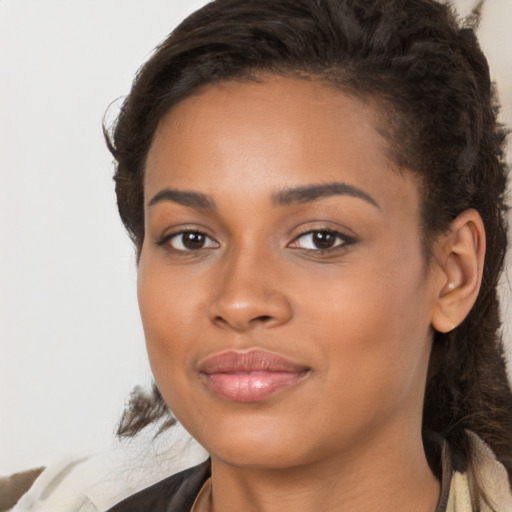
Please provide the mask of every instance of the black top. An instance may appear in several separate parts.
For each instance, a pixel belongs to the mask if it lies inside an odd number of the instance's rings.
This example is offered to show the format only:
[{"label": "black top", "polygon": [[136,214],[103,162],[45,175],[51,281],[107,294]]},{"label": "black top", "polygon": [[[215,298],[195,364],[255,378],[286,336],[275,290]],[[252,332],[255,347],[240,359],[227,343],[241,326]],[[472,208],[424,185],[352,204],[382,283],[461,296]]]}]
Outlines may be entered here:
[{"label": "black top", "polygon": [[[210,459],[203,463],[168,477],[145,489],[130,496],[111,508],[106,512],[190,512],[196,498],[203,485],[211,475]],[[454,458],[448,444],[445,440],[438,451],[438,459],[435,464],[439,469],[438,477],[441,483],[441,491],[439,501],[435,512],[446,512],[453,470]],[[434,472],[438,473],[434,467]]]},{"label": "black top", "polygon": [[127,498],[108,510],[108,512],[189,512],[198,494],[206,480],[210,477],[210,461],[209,459],[203,463],[173,475],[160,481],[155,484],[132,495]]}]

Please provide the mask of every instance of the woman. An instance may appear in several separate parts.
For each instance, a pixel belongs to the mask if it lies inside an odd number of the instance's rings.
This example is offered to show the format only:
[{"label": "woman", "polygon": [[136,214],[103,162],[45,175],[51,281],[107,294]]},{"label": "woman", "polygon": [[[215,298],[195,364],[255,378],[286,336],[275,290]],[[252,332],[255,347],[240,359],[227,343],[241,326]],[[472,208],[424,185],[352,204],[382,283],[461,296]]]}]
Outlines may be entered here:
[{"label": "woman", "polygon": [[[139,73],[107,142],[118,164],[115,177],[120,215],[136,246],[139,262],[138,295],[150,361],[158,389],[152,402],[138,395],[121,423],[120,434],[131,435],[151,421],[167,414],[167,407],[211,456],[207,462],[163,481],[119,503],[111,511],[367,510],[396,511],[512,510],[512,397],[503,359],[496,287],[506,247],[504,133],[496,121],[496,109],[486,61],[470,29],[459,28],[449,8],[431,0],[216,0],[189,17],[161,45]],[[169,415],[162,428],[175,421]]]}]

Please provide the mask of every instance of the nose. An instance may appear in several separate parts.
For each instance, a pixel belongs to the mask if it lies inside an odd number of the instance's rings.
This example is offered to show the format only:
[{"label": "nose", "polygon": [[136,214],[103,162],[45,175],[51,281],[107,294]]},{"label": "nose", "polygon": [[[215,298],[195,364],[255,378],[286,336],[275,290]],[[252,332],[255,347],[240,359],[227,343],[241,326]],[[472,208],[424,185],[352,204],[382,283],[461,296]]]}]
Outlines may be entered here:
[{"label": "nose", "polygon": [[225,262],[216,277],[216,291],[210,303],[209,312],[211,321],[219,327],[239,332],[249,331],[254,329],[276,327],[287,323],[292,317],[292,308],[284,290],[283,282],[279,277],[279,270],[272,268],[270,261],[261,255],[252,257],[240,254]]}]

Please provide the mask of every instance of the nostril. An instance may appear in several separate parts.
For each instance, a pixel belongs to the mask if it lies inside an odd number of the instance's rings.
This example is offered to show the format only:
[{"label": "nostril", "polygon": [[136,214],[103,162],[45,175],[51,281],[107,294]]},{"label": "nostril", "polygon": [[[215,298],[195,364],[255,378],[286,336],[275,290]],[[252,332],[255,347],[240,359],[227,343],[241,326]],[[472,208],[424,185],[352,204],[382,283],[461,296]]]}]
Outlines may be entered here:
[{"label": "nostril", "polygon": [[[266,324],[270,323],[274,318],[270,315],[261,315],[241,321],[245,328],[250,328],[251,324],[253,326],[259,324]],[[236,328],[240,326],[235,319],[228,320],[221,315],[217,315],[214,319],[215,323],[220,326],[228,326],[230,325]]]},{"label": "nostril", "polygon": [[214,322],[221,324],[228,324],[228,322],[221,316],[217,316],[214,318]]},{"label": "nostril", "polygon": [[272,318],[270,315],[261,315],[252,319],[253,322],[257,322],[266,323],[273,319]]}]

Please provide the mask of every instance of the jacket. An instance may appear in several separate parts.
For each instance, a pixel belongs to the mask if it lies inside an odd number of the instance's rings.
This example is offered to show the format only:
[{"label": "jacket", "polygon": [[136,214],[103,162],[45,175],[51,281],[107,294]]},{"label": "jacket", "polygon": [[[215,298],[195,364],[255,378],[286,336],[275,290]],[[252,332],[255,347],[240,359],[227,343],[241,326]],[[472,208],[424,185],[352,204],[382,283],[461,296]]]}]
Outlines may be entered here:
[{"label": "jacket", "polygon": [[[210,460],[171,476],[127,498],[111,508],[108,512],[189,512],[199,492],[206,481],[210,476]],[[469,433],[473,443],[476,470],[484,490],[490,501],[490,506],[484,502],[480,502],[480,512],[512,512],[512,494],[505,469],[495,458],[491,450],[476,435]],[[454,453],[447,442],[443,441],[439,457],[441,489],[439,500],[435,512],[473,512],[471,501],[468,476],[462,469]]]}]

